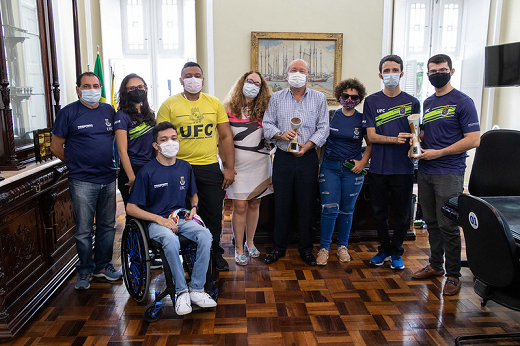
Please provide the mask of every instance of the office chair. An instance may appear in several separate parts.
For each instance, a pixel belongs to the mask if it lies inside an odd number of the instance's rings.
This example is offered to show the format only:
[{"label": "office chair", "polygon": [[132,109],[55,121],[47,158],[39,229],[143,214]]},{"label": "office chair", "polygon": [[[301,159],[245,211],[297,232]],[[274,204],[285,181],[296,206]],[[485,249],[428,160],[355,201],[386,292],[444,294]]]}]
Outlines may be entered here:
[{"label": "office chair", "polygon": [[[490,300],[513,310],[520,311],[520,246],[515,243],[508,224],[502,214],[487,202],[475,196],[463,194],[459,196],[458,203],[461,224],[466,244],[466,251],[469,267],[474,275],[474,290],[483,300],[481,304],[483,307]],[[467,340],[499,338],[510,337],[520,338],[520,333],[508,333],[504,334],[474,335],[460,336],[455,339],[456,345],[460,345],[460,341]]]},{"label": "office chair", "polygon": [[518,177],[520,170],[520,155],[518,155],[518,148],[520,148],[520,131],[514,130],[499,129],[486,132],[481,136],[480,146],[476,150],[468,187],[470,193],[475,196],[520,196],[520,180]]}]

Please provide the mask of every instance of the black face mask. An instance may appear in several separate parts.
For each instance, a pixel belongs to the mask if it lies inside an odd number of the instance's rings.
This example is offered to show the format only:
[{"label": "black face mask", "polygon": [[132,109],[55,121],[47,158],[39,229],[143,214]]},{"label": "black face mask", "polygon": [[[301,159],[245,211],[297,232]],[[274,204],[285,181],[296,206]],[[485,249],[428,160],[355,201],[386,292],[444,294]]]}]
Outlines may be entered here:
[{"label": "black face mask", "polygon": [[450,81],[451,77],[450,71],[445,73],[436,73],[432,75],[429,76],[429,80],[432,85],[436,88],[442,88]]},{"label": "black face mask", "polygon": [[131,101],[135,103],[140,103],[146,99],[147,93],[146,95],[146,90],[135,89],[135,90],[130,91],[128,92],[128,96]]}]

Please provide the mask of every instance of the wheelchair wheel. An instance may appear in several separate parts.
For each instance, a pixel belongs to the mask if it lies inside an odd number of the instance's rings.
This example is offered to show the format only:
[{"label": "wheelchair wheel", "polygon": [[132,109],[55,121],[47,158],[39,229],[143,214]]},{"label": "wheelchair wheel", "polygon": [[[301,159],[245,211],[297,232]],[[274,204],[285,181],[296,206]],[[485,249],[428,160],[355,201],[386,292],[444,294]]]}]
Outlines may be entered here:
[{"label": "wheelchair wheel", "polygon": [[127,224],[123,232],[122,238],[121,253],[124,283],[130,295],[138,302],[142,302],[146,297],[148,293],[150,282],[150,262],[147,237],[144,229],[141,223],[135,219],[131,219]]},{"label": "wheelchair wheel", "polygon": [[143,317],[145,321],[152,323],[158,321],[162,316],[163,312],[162,307],[162,305],[159,301],[158,303],[154,302],[146,306],[143,312]]}]

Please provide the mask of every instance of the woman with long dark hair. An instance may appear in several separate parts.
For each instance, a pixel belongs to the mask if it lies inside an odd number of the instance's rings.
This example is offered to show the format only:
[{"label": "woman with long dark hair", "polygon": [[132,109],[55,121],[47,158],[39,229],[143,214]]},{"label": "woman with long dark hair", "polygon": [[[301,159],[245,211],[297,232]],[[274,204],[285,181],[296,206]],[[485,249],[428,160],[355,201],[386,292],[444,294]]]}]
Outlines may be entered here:
[{"label": "woman with long dark hair", "polygon": [[135,179],[135,176],[142,166],[153,158],[154,154],[152,129],[155,124],[155,117],[154,112],[150,109],[147,97],[147,85],[143,78],[133,73],[128,75],[122,80],[119,92],[118,102],[119,106],[114,122],[117,145],[121,163],[121,167],[118,178],[118,186],[126,208],[131,190]]}]

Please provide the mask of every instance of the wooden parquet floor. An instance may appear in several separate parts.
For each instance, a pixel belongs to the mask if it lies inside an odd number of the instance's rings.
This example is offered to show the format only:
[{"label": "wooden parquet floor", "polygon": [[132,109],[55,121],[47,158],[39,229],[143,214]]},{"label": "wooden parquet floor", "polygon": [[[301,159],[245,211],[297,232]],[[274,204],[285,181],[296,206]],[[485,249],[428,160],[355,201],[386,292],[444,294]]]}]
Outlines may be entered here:
[{"label": "wooden parquet floor", "polygon": [[[137,304],[128,294],[122,281],[111,283],[92,281],[89,291],[74,290],[75,274],[67,281],[32,319],[9,345],[285,345],[452,345],[456,336],[477,333],[515,332],[520,330],[520,312],[515,312],[491,302],[482,309],[478,296],[473,292],[471,271],[463,267],[463,285],[461,293],[453,297],[442,297],[443,278],[411,280],[412,273],[427,264],[428,252],[427,231],[417,229],[417,241],[405,241],[404,271],[392,271],[387,264],[379,268],[369,267],[368,262],[377,250],[377,243],[363,243],[348,245],[352,261],[345,264],[339,263],[333,250],[327,267],[308,267],[302,261],[295,246],[291,247],[284,258],[270,266],[263,264],[266,247],[259,245],[262,256],[244,267],[235,266],[229,217],[230,211],[226,210],[225,232],[222,245],[229,251],[225,257],[230,264],[230,271],[221,273],[218,282],[219,294],[218,307],[212,311],[201,310],[180,318],[173,315],[173,307],[170,299],[164,299],[165,310],[162,319],[154,323],[144,322],[142,318],[143,304]],[[119,202],[114,259],[116,266],[120,264],[119,253],[121,233],[124,221],[123,207]],[[155,270],[151,291],[162,290],[164,283],[162,270]],[[520,340],[506,342],[502,340],[500,344],[520,344]]]}]

